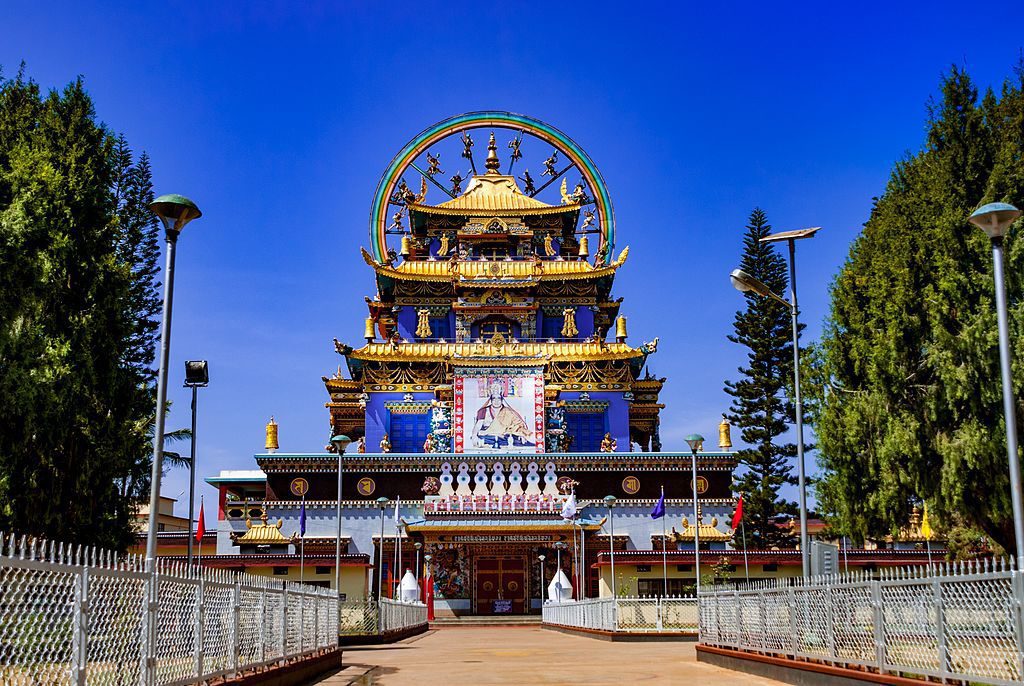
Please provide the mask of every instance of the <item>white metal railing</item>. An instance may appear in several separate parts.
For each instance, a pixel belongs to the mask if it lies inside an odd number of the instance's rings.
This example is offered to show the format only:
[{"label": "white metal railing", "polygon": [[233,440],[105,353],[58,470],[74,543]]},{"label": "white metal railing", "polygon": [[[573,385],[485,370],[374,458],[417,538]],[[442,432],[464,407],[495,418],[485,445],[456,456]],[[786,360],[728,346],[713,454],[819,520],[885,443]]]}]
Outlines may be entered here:
[{"label": "white metal railing", "polygon": [[166,686],[194,683],[284,661],[338,646],[337,599],[334,590],[281,582],[267,577],[160,562],[150,571],[141,555],[120,556],[108,551],[0,535],[0,683],[7,685],[80,684]]},{"label": "white metal railing", "polygon": [[377,600],[372,599],[345,601],[339,603],[339,635],[371,635],[427,625],[427,606],[420,602],[404,602],[385,598],[381,600],[382,612],[378,612]]},{"label": "white metal railing", "polygon": [[1024,675],[1024,576],[1007,563],[987,561],[935,566],[931,575],[927,568],[885,569],[876,579],[864,574],[757,582],[730,590],[701,591],[700,598],[700,642],[704,644],[867,668],[881,674],[905,674],[990,684],[1020,684]]},{"label": "white metal railing", "polygon": [[545,624],[618,632],[675,632],[696,631],[698,622],[697,601],[692,597],[621,597],[614,599],[607,597],[587,600],[558,602],[547,601],[542,608],[542,619]]}]

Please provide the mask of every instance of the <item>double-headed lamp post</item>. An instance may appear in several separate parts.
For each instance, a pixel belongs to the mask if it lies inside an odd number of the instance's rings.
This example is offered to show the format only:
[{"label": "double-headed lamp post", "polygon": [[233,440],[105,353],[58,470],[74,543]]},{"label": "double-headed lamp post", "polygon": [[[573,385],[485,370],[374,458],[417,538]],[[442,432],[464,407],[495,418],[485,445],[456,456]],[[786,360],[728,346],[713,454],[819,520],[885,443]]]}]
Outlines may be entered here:
[{"label": "double-headed lamp post", "polygon": [[804,454],[803,411],[800,378],[798,327],[798,313],[795,284],[795,269],[793,265],[793,248],[791,239],[791,294],[792,302],[788,302],[770,289],[767,285],[740,269],[733,270],[729,276],[734,287],[741,292],[752,292],[760,296],[771,298],[791,309],[792,319],[792,339],[794,359],[794,388],[795,416],[797,432],[797,453],[800,523],[800,541],[802,572],[803,577],[809,577],[809,557],[807,523],[807,505]]},{"label": "double-headed lamp post", "polygon": [[692,482],[692,494],[694,523],[695,567],[696,591],[699,596],[700,589],[700,545],[699,534],[700,518],[698,512],[699,511],[697,499],[698,492],[697,485],[697,479],[696,458],[697,452],[703,449],[704,437],[698,434],[691,434],[686,437],[686,441],[691,450]]},{"label": "double-headed lamp post", "polygon": [[208,385],[209,381],[208,364],[206,360],[194,360],[185,362],[185,379],[184,386],[192,389],[191,412],[191,433],[189,466],[190,474],[189,497],[189,535],[187,545],[187,563],[190,567],[193,563],[194,501],[196,465],[197,398],[197,389]]},{"label": "double-headed lamp post", "polygon": [[1024,569],[1024,507],[1022,503],[1020,467],[1019,463],[1015,400],[1012,387],[1011,356],[1003,258],[1003,241],[1013,222],[1021,216],[1021,210],[1007,203],[989,203],[979,208],[969,216],[969,221],[986,232],[992,244],[998,332],[1007,452],[1009,461],[1011,494],[1018,569]]},{"label": "double-headed lamp post", "polygon": [[385,497],[381,497],[376,500],[380,510],[380,523],[381,527],[378,553],[378,591],[377,595],[378,607],[378,613],[381,613],[380,603],[382,598],[383,584],[384,539],[384,532],[385,510],[389,503],[389,499]]},{"label": "double-headed lamp post", "polygon": [[337,502],[336,511],[337,525],[336,544],[335,567],[335,588],[336,594],[340,595],[340,556],[342,536],[342,479],[343,471],[342,458],[351,440],[348,436],[341,434],[331,437],[331,443],[336,450],[338,458],[337,465]]},{"label": "double-headed lamp post", "polygon": [[[611,598],[616,599],[615,559],[614,528],[613,508],[617,497],[611,495],[607,495],[603,499],[608,509],[609,531],[610,568],[611,580]],[[613,608],[616,606],[613,602]]]},{"label": "double-headed lamp post", "polygon": [[146,553],[147,567],[151,569],[155,566],[160,486],[163,458],[168,369],[173,299],[175,252],[178,236],[187,223],[202,216],[196,204],[184,196],[172,194],[158,197],[148,207],[160,219],[165,228],[166,250],[165,282],[161,326],[161,341],[158,374],[156,412],[154,425],[149,522]]},{"label": "double-headed lamp post", "polygon": [[543,553],[538,555],[540,577],[539,575],[540,597],[542,607],[544,603],[545,584],[544,564],[546,557]]}]

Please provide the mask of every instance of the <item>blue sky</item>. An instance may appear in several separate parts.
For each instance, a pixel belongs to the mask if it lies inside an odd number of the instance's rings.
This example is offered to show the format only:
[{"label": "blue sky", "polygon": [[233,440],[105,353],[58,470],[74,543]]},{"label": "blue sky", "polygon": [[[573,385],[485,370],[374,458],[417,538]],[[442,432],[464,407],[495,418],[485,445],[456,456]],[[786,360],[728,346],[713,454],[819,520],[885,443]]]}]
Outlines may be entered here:
[{"label": "blue sky", "polygon": [[[746,217],[759,204],[778,230],[821,224],[819,237],[800,244],[798,256],[801,305],[809,339],[817,339],[828,307],[828,287],[884,185],[893,162],[922,143],[927,103],[950,64],[964,65],[982,86],[998,86],[1018,61],[1024,40],[1013,33],[1024,18],[1021,2],[957,3],[728,3],[633,4],[627,13],[616,3],[80,3],[8,2],[4,4],[0,62],[9,76],[24,58],[30,75],[46,87],[59,87],[81,73],[104,121],[153,158],[156,190],[192,196],[206,215],[186,229],[180,241],[171,363],[172,428],[188,425],[188,398],[181,386],[184,359],[208,358],[212,385],[201,392],[199,433],[200,475],[254,466],[251,454],[262,449],[263,425],[272,413],[279,421],[283,451],[321,450],[329,433],[322,377],[343,361],[333,352],[333,337],[358,345],[374,278],[361,259],[373,190],[390,157],[416,132],[452,114],[488,108],[521,112],[555,125],[579,142],[601,168],[615,204],[619,247],[631,246],[630,260],[615,282],[634,343],[661,336],[651,369],[668,378],[662,427],[665,449],[683,448],[682,437],[696,430],[710,437],[728,403],[722,380],[735,377],[744,351],[725,340],[742,300],[726,279],[739,256]],[[177,470],[165,480],[164,494],[175,497],[187,488],[187,472]]]}]

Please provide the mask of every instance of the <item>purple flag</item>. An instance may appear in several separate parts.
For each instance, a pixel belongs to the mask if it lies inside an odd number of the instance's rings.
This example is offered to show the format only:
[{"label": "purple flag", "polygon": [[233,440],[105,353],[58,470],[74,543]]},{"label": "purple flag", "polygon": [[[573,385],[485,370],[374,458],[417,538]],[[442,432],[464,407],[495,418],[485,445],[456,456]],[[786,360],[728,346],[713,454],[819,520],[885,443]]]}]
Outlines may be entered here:
[{"label": "purple flag", "polygon": [[306,530],[306,519],[305,502],[304,497],[302,500],[300,514],[300,536],[304,537]]}]

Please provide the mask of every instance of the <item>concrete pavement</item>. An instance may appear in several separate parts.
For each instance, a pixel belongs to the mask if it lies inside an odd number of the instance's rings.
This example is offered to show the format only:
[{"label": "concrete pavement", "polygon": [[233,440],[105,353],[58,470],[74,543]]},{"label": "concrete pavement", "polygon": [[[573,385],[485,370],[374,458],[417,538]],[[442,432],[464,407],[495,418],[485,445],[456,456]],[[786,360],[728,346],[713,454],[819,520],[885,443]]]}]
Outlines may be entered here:
[{"label": "concrete pavement", "polygon": [[479,684],[575,684],[621,686],[634,683],[673,684],[693,683],[702,686],[764,686],[782,683],[696,662],[693,642],[648,642],[620,643],[561,633],[536,627],[485,627],[446,627],[391,645],[346,648],[344,657],[345,669],[316,683],[322,686],[414,686],[475,686]]}]

